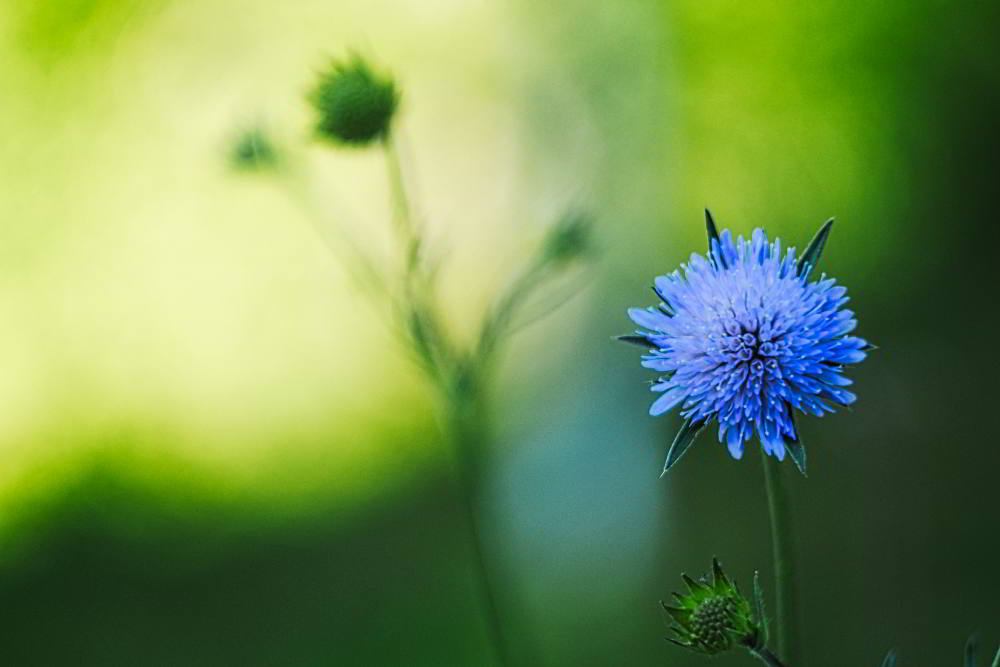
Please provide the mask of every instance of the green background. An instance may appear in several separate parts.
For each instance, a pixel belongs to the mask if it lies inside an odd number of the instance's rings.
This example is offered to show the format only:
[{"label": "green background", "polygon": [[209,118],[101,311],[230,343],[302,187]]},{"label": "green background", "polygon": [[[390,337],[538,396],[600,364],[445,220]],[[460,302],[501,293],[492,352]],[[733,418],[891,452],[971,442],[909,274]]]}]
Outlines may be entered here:
[{"label": "green background", "polygon": [[[481,515],[514,651],[521,665],[700,665],[706,661],[667,644],[658,601],[717,556],[745,586],[757,568],[772,591],[765,504],[758,453],[736,462],[706,437],[665,480],[656,479],[677,418],[652,419],[638,352],[609,340],[630,328],[624,309],[651,301],[650,281],[704,247],[702,208],[710,205],[720,225],[745,234],[758,225],[800,247],[825,218],[838,216],[822,267],[850,288],[862,335],[881,348],[853,373],[861,399],[850,412],[801,422],[811,476],[798,479],[786,462],[799,533],[806,644],[810,666],[877,665],[888,647],[900,649],[902,665],[954,665],[970,632],[1000,642],[998,547],[995,238],[1000,146],[1000,7],[994,3],[882,2],[569,2],[162,0],[6,0],[0,11],[0,663],[19,665],[491,665],[452,468],[427,387],[316,234],[302,205],[274,179],[234,174],[226,166],[227,145],[241,128],[263,124],[310,175],[308,200],[378,251],[388,240],[384,176],[377,154],[332,151],[312,143],[304,95],[327,58],[358,49],[395,73],[404,92],[400,132],[433,242],[448,258],[442,281],[454,326],[465,332],[556,214],[573,202],[594,210],[602,256],[569,305],[520,336],[504,362],[499,385],[498,428]],[[748,664],[733,654],[715,664]]]}]

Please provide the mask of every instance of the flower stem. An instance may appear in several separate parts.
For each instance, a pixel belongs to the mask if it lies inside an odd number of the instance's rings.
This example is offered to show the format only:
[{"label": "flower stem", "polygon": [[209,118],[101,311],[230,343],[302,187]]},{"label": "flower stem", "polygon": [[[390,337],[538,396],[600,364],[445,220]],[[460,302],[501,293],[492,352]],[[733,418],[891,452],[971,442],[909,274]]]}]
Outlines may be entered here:
[{"label": "flower stem", "polygon": [[405,265],[407,278],[415,270],[420,250],[420,238],[414,217],[413,208],[408,194],[398,147],[395,138],[390,134],[384,138],[382,144],[384,149],[393,209],[393,221],[402,242],[405,255]]},{"label": "flower stem", "polygon": [[788,496],[782,479],[778,461],[774,457],[762,454],[771,530],[773,563],[776,582],[777,651],[793,664],[801,665],[800,637],[797,610],[797,595],[795,578],[794,547],[794,532],[791,520]]},{"label": "flower stem", "polygon": [[480,485],[480,458],[484,453],[488,439],[487,417],[482,395],[472,385],[460,385],[454,389],[449,401],[449,421],[448,426],[458,462],[462,491],[463,508],[470,534],[480,593],[488,632],[498,663],[505,666],[510,664],[507,645],[497,597],[491,578],[478,520],[476,508]]},{"label": "flower stem", "polygon": [[762,662],[770,667],[788,667],[785,663],[781,662],[774,653],[772,653],[766,646],[758,649],[749,649],[751,654]]}]

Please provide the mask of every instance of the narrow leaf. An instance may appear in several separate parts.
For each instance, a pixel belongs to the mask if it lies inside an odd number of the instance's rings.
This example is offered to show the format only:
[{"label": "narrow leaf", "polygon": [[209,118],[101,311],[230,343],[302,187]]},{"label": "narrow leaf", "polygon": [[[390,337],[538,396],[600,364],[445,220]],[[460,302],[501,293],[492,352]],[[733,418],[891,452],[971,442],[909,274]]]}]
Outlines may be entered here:
[{"label": "narrow leaf", "polygon": [[997,652],[993,660],[991,667],[1000,667],[1000,648],[998,648]]},{"label": "narrow leaf", "polygon": [[895,650],[890,650],[886,655],[882,663],[882,667],[896,667],[897,657]]},{"label": "narrow leaf", "polygon": [[797,273],[800,277],[807,278],[813,269],[818,263],[835,219],[831,218],[824,223],[810,242],[801,256],[797,265]]},{"label": "narrow leaf", "polygon": [[760,634],[758,641],[758,646],[766,646],[769,639],[769,633],[768,620],[766,615],[764,597],[760,581],[759,572],[755,571],[753,583],[753,593],[756,621],[760,629]]},{"label": "narrow leaf", "polygon": [[978,637],[975,635],[971,635],[967,641],[964,654],[964,667],[976,667],[978,648]]},{"label": "narrow leaf", "polygon": [[706,422],[700,422],[696,423],[691,420],[687,420],[677,434],[669,449],[661,477],[666,474],[669,469],[674,466],[694,442],[697,436],[705,426]]},{"label": "narrow leaf", "polygon": [[635,335],[620,335],[615,337],[618,341],[638,346],[647,350],[654,349],[656,346],[651,343],[645,336]]}]

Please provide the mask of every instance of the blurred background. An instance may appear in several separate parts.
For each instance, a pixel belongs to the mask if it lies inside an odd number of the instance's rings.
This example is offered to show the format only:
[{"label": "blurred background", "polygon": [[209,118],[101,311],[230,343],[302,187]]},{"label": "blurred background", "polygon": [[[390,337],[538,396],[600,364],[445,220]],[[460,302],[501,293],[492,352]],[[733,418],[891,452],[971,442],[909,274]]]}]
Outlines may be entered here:
[{"label": "blurred background", "polygon": [[[995,3],[883,2],[590,2],[151,0],[4,0],[0,16],[0,662],[13,665],[492,665],[453,474],[427,386],[316,234],[302,208],[271,178],[232,173],[227,148],[241,128],[264,126],[280,144],[298,147],[323,206],[377,248],[388,224],[383,166],[375,153],[333,151],[312,143],[305,94],[328,59],[358,49],[395,74],[404,91],[400,131],[434,244],[448,252],[443,285],[455,326],[467,328],[565,205],[581,202],[596,214],[602,257],[569,305],[519,337],[504,361],[498,392],[498,446],[491,453],[481,518],[516,662],[523,665],[694,665],[706,662],[669,644],[658,602],[717,556],[746,585],[757,568],[773,591],[760,456],[731,461],[723,447],[704,437],[670,477],[657,479],[677,418],[652,419],[639,351],[609,340],[631,328],[624,309],[651,302],[650,281],[705,245],[701,208],[710,205],[720,225],[745,233],[758,225],[800,247],[831,214],[839,219],[822,267],[850,288],[862,335],[881,348],[853,373],[861,399],[853,411],[800,423],[811,461],[808,480],[787,472],[796,506],[807,652],[812,666],[877,665],[889,646],[901,650],[901,665],[957,665],[964,639],[977,630],[987,645],[1000,640],[997,467],[994,257],[1000,141],[1000,6]],[[716,665],[748,664],[749,657],[733,654]]]}]

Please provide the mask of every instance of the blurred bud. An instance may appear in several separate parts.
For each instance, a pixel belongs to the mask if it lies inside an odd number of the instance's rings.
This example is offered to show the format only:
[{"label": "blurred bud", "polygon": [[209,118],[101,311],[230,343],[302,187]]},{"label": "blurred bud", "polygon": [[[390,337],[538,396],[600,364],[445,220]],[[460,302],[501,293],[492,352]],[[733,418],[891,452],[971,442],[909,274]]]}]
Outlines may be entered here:
[{"label": "blurred bud", "polygon": [[334,62],[320,79],[309,99],[318,113],[317,131],[321,137],[341,144],[363,146],[388,135],[393,115],[397,107],[399,97],[394,83],[390,77],[382,78],[375,74],[367,63],[357,55],[347,62]]},{"label": "blurred bud", "polygon": [[230,163],[236,169],[242,171],[262,171],[272,169],[277,166],[279,159],[278,151],[267,135],[260,128],[253,128],[243,132],[237,137],[230,150]]},{"label": "blurred bud", "polygon": [[689,591],[683,595],[674,593],[678,606],[674,607],[661,603],[674,622],[672,628],[677,638],[670,638],[674,643],[697,652],[712,655],[728,651],[735,646],[754,647],[758,645],[760,630],[753,617],[750,603],[739,591],[735,584],[728,579],[717,560],[713,560],[713,577],[711,583],[704,578],[698,582],[682,574]]},{"label": "blurred bud", "polygon": [[584,256],[592,249],[592,221],[589,215],[581,212],[571,212],[564,215],[549,231],[543,243],[543,253],[546,260],[555,264],[566,264]]}]

